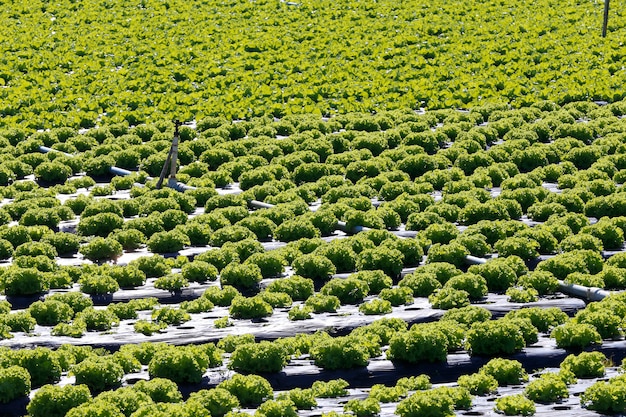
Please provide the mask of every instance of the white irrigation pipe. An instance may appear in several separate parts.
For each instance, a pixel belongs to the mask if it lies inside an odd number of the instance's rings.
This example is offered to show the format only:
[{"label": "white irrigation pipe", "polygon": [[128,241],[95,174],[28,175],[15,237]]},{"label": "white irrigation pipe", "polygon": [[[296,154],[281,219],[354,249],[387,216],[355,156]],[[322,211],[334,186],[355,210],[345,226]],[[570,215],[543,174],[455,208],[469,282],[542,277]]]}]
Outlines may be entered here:
[{"label": "white irrigation pipe", "polygon": [[[127,176],[132,174],[132,171],[131,171],[121,168],[113,166],[109,168],[109,170],[112,174],[122,176]],[[151,177],[147,177],[147,179],[152,179]]]},{"label": "white irrigation pipe", "polygon": [[183,192],[196,189],[196,187],[190,186],[178,181],[175,178],[171,178],[167,180],[166,186],[180,192]]},{"label": "white irrigation pipe", "polygon": [[275,205],[256,200],[250,200],[248,204],[254,208],[265,209],[269,209],[275,207]]},{"label": "white irrigation pipe", "polygon": [[337,229],[349,234],[355,234],[364,231],[371,230],[373,230],[369,228],[364,226],[355,226],[349,229],[346,223],[346,222],[341,221],[337,221],[336,225],[336,229]]},{"label": "white irrigation pipe", "polygon": [[60,153],[68,157],[73,157],[73,155],[51,148],[47,147],[42,145],[43,146],[39,146],[39,151],[43,153],[55,152]]},{"label": "white irrigation pipe", "polygon": [[477,257],[470,255],[468,255],[465,257],[466,263],[473,265],[478,265],[487,263],[487,259]]},{"label": "white irrigation pipe", "polygon": [[[558,280],[559,285],[558,287],[560,292],[577,297],[582,298],[588,301],[600,301],[613,293],[597,287],[588,287],[576,284],[568,284],[561,280]],[[465,259],[468,264],[475,265],[483,264],[487,263],[487,259],[477,257],[469,255]]]},{"label": "white irrigation pipe", "polygon": [[588,287],[576,284],[568,284],[563,281],[559,280],[559,290],[564,293],[567,294],[582,298],[588,301],[600,301],[613,293],[610,292],[597,287]]}]

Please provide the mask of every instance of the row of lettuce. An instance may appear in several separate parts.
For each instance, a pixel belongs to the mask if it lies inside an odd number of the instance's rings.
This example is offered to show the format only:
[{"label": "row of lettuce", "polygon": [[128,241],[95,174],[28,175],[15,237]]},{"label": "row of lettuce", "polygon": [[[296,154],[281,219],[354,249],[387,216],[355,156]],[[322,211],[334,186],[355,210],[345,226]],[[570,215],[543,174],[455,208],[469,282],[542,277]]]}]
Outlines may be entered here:
[{"label": "row of lettuce", "polygon": [[[146,298],[110,304],[105,308],[94,308],[92,299],[77,292],[52,294],[43,301],[33,302],[27,310],[11,311],[9,302],[3,302],[0,324],[2,338],[11,338],[16,334],[35,334],[37,325],[50,327],[51,335],[79,338],[87,331],[114,332],[121,321],[132,324],[135,331],[148,336],[164,330],[170,325],[177,326],[214,309],[218,317],[211,316],[213,327],[218,329],[236,325],[237,321],[272,317],[275,309],[287,312],[288,318],[294,321],[312,319],[315,315],[344,311],[341,307],[347,304],[359,304],[359,313],[367,315],[385,315],[393,313],[394,306],[413,302],[412,287],[403,286],[384,288],[364,302],[369,286],[365,278],[370,278],[373,287],[384,283],[389,278],[377,271],[366,274],[357,273],[354,277],[332,279],[317,293],[313,293],[313,281],[297,276],[275,281],[265,290],[256,295],[244,296],[232,286],[209,287],[200,298],[173,306],[159,305],[155,298]],[[528,307],[510,311],[502,319],[492,320],[490,311],[476,304],[477,298],[470,305],[469,294],[480,294],[485,279],[474,273],[453,276],[440,291],[432,290],[429,300],[434,307],[445,309],[442,321],[434,324],[447,334],[447,339],[413,332],[399,335],[390,345],[391,357],[410,361],[445,360],[447,351],[462,349],[478,355],[511,354],[537,342],[539,332],[548,332],[559,348],[578,349],[601,344],[603,340],[616,340],[624,336],[624,296],[615,293],[599,302],[590,303],[571,318],[557,308]],[[359,346],[352,346],[354,339],[337,337],[329,339],[331,353],[342,348],[352,353],[337,363],[319,356],[315,362],[323,368],[365,366],[370,358],[380,355],[380,347],[369,351],[364,342]],[[411,351],[410,345],[417,342],[420,336],[432,345],[426,352],[420,344],[416,352]],[[437,276],[433,273],[423,272],[406,277],[429,280]],[[277,369],[258,369],[262,371],[279,371],[286,363],[283,357]],[[261,360],[257,366],[275,366]],[[423,325],[425,331],[433,326]],[[390,341],[383,337],[383,345]],[[529,290],[517,290],[523,293]]]},{"label": "row of lettuce", "polygon": [[[551,327],[563,313],[558,310],[527,309],[504,319],[490,322],[484,309],[473,307],[451,311],[440,323],[418,324],[408,329],[404,321],[396,319],[381,319],[342,338],[333,338],[325,333],[305,334],[275,340],[255,342],[253,335],[230,335],[213,344],[173,346],[162,343],[127,344],[114,354],[86,346],[63,345],[55,351],[45,348],[14,350],[0,349],[0,402],[7,403],[29,394],[31,389],[39,388],[28,403],[27,410],[31,417],[97,416],[134,417],[151,415],[200,416],[243,416],[239,408],[255,409],[258,416],[297,416],[297,411],[317,408],[317,399],[347,396],[348,383],[342,380],[317,381],[310,387],[296,388],[276,396],[268,381],[257,375],[281,371],[290,358],[312,358],[316,364],[324,363],[327,369],[348,368],[364,365],[371,354],[379,355],[383,344],[386,357],[392,360],[411,363],[445,361],[446,351],[455,349],[467,328],[463,321],[473,321],[467,336],[475,354],[493,356],[512,352],[508,332],[519,333],[522,326],[528,338],[531,318]],[[522,394],[498,396],[494,408],[508,415],[533,415],[536,403],[547,404],[566,399],[570,396],[568,388],[580,379],[602,378],[611,361],[598,351],[571,354],[562,362],[558,371],[544,371],[530,378],[517,360],[493,358],[474,373],[459,377],[456,385],[431,389],[429,377],[425,375],[399,378],[393,387],[377,384],[368,389],[366,397],[343,402],[346,415],[373,416],[380,414],[380,403],[396,403],[395,413],[401,416],[448,416],[455,410],[467,410],[472,407],[473,397],[498,394],[498,388],[513,385],[525,385]],[[581,406],[608,414],[623,412],[625,400],[623,374],[591,384],[580,397]],[[184,403],[178,386],[196,385],[202,382],[207,369],[222,367],[226,356],[228,367],[239,372],[210,389],[194,390]],[[126,375],[143,370],[148,372],[150,379],[123,385]],[[73,384],[55,385],[66,372],[75,379]],[[328,417],[341,414],[331,412],[323,414]],[[490,336],[480,332],[489,327]],[[492,350],[495,343],[499,351]]]}]

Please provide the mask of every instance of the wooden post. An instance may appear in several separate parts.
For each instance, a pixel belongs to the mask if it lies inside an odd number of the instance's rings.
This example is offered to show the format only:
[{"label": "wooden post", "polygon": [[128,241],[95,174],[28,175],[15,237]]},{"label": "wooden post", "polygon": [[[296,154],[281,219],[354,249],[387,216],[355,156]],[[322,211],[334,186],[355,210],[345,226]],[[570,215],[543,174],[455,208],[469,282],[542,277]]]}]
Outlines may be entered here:
[{"label": "wooden post", "polygon": [[171,147],[168,154],[161,171],[159,179],[155,187],[157,189],[161,189],[164,179],[167,174],[168,166],[170,167],[170,178],[175,180],[177,159],[178,155],[179,129],[181,122],[174,120],[175,129],[174,136]]},{"label": "wooden post", "polygon": [[174,121],[175,129],[174,136],[171,149],[172,150],[172,154],[170,162],[170,179],[176,179],[177,163],[178,156],[179,134],[179,128],[182,123],[177,120]]},{"label": "wooden post", "polygon": [[602,37],[606,37],[608,23],[609,9],[609,1],[611,0],[605,0],[604,9],[603,23],[602,32]]}]

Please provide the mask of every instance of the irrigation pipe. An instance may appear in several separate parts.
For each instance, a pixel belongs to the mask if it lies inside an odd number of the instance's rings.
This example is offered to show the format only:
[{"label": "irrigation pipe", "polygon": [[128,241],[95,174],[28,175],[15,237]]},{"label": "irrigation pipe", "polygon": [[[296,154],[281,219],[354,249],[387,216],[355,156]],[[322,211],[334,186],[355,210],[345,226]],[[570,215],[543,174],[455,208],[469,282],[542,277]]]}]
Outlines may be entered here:
[{"label": "irrigation pipe", "polygon": [[251,200],[250,199],[249,204],[252,208],[263,209],[269,209],[275,207],[275,205],[256,200]]},{"label": "irrigation pipe", "polygon": [[47,147],[42,145],[43,146],[39,146],[39,151],[43,153],[55,152],[60,153],[68,157],[73,157],[73,155],[51,148]]},{"label": "irrigation pipe", "polygon": [[476,257],[471,255],[467,255],[465,258],[466,263],[470,264],[471,265],[479,265],[487,263],[487,259]]},{"label": "irrigation pipe", "polygon": [[564,293],[570,295],[577,297],[582,298],[588,301],[600,301],[612,293],[597,287],[588,287],[576,284],[568,284],[563,281],[559,280],[559,290]]},{"label": "irrigation pipe", "polygon": [[[576,284],[570,284],[566,283],[562,280],[558,280],[559,285],[558,288],[560,292],[580,298],[581,298],[587,301],[600,301],[613,293],[597,287],[589,287]],[[468,264],[475,265],[488,263],[486,259],[468,255],[465,259]]]}]

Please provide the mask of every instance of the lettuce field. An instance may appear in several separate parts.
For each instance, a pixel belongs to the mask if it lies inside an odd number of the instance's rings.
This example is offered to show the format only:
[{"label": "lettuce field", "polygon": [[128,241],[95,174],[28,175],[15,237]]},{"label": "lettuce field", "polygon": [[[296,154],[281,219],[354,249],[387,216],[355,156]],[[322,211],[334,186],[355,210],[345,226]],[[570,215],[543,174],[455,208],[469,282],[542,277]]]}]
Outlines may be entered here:
[{"label": "lettuce field", "polygon": [[[611,10],[607,38],[600,37],[604,2],[434,1],[293,1],[70,0],[17,2],[0,0],[2,28],[0,65],[0,417],[362,417],[483,416],[496,415],[581,416],[626,413],[626,191],[626,109],[622,10]],[[159,175],[170,171],[165,161],[176,163],[176,176],[159,187]]]},{"label": "lettuce field", "polygon": [[608,37],[600,38],[603,1],[505,1],[492,4],[468,0],[423,2],[407,1],[300,1],[195,1],[164,0],[118,1],[61,0],[57,1],[3,1],[0,14],[3,24],[0,67],[0,113],[3,126],[23,125],[37,130],[63,126],[84,127],[126,121],[133,125],[161,119],[197,120],[209,116],[223,116],[230,119],[310,113],[318,116],[409,108],[467,108],[495,101],[522,107],[544,99],[560,104],[583,100],[617,101],[624,97],[624,32],[622,10],[616,6],[611,12]]}]

